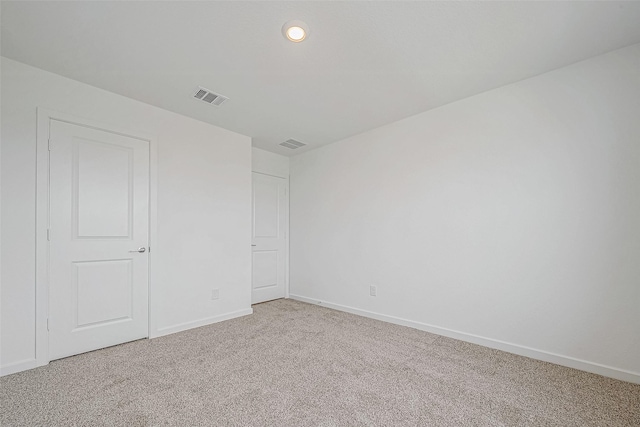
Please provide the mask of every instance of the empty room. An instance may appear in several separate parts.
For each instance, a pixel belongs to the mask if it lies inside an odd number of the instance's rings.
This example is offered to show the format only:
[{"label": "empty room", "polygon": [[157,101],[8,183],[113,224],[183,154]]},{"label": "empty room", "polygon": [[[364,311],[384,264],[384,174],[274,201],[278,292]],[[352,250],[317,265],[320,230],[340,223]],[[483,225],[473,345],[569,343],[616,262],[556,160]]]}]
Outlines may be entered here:
[{"label": "empty room", "polygon": [[7,1],[0,1],[0,281],[0,426],[640,426],[640,1]]}]

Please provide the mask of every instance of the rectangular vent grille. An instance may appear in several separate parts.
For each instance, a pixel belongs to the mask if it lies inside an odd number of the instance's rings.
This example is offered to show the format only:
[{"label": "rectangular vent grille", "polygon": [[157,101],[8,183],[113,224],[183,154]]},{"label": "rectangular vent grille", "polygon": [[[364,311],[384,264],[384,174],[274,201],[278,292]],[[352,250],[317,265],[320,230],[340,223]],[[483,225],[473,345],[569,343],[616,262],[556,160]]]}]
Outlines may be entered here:
[{"label": "rectangular vent grille", "polygon": [[214,93],[207,89],[200,87],[193,96],[197,99],[212,105],[220,106],[223,103],[229,99],[222,95]]},{"label": "rectangular vent grille", "polygon": [[308,145],[301,142],[297,141],[293,139],[288,139],[288,140],[279,144],[281,146],[291,149],[295,149]]}]

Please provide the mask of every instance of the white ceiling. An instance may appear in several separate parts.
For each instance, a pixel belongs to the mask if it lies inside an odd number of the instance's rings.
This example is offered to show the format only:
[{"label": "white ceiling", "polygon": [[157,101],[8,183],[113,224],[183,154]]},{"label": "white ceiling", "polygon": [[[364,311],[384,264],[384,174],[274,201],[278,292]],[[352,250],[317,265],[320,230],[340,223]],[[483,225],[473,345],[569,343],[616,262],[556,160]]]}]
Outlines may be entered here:
[{"label": "white ceiling", "polygon": [[[640,41],[640,2],[228,2],[124,2],[52,2],[2,2],[2,55],[53,72],[253,137],[254,146],[286,155],[296,154],[451,102]],[[293,19],[304,20],[312,30],[307,40],[297,45],[286,40],[281,33],[283,23]],[[222,107],[214,107],[190,98],[199,85],[231,98]],[[294,151],[276,145],[292,137],[310,145]]]}]

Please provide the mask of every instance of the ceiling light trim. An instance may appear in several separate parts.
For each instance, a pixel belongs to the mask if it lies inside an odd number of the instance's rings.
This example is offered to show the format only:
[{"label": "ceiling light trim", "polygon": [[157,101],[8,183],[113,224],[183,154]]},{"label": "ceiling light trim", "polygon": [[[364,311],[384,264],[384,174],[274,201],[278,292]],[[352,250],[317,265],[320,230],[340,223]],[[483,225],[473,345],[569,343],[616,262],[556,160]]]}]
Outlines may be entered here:
[{"label": "ceiling light trim", "polygon": [[282,33],[285,38],[290,41],[295,43],[299,43],[307,39],[310,33],[308,25],[304,22],[299,20],[290,20],[285,23],[282,27]]}]

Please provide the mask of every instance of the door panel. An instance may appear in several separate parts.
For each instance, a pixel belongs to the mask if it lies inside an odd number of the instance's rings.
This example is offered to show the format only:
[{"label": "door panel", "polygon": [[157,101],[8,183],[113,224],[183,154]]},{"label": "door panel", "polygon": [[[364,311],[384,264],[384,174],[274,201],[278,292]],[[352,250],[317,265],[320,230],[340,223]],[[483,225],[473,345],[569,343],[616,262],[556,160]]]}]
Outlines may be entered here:
[{"label": "door panel", "polygon": [[255,289],[270,287],[277,287],[281,279],[278,269],[279,263],[277,250],[271,251],[262,251],[253,251],[254,290]]},{"label": "door panel", "polygon": [[73,330],[88,326],[103,325],[112,321],[132,320],[132,297],[133,290],[132,269],[132,260],[105,260],[106,261],[73,262],[74,271],[73,282],[73,287],[75,299],[73,307],[75,312],[75,326]]},{"label": "door panel", "polygon": [[121,238],[130,238],[130,220],[132,216],[131,207],[133,152],[131,148],[85,140],[77,138],[77,151],[74,163],[74,183],[77,187],[77,196],[74,200],[77,213],[77,219],[76,228],[78,237]]},{"label": "door panel", "polygon": [[254,238],[278,238],[280,230],[280,217],[279,213],[280,203],[280,192],[283,184],[279,180],[285,181],[280,178],[269,177],[265,176],[254,176],[253,184],[254,198],[254,232],[253,234]]},{"label": "door panel", "polygon": [[[50,273],[49,296],[49,343],[51,360],[146,337],[148,336],[148,283],[149,151],[148,142],[109,132],[53,120],[50,126]],[[145,248],[144,252],[137,252],[137,248]]]},{"label": "door panel", "polygon": [[252,299],[252,303],[256,303],[285,297],[286,282],[287,254],[288,205],[287,186],[287,180],[258,173],[253,173],[253,235]]}]

